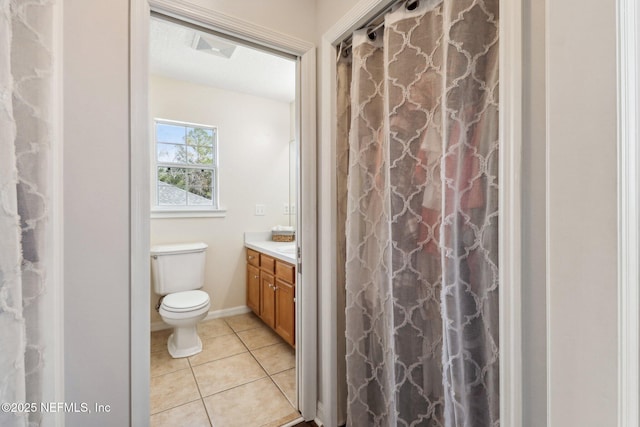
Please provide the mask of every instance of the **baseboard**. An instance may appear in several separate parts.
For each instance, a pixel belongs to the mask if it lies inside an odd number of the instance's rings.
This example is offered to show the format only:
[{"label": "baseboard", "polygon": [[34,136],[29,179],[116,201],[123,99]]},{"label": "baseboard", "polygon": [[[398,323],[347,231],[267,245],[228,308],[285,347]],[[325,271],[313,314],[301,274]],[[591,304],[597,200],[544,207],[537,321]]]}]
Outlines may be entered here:
[{"label": "baseboard", "polygon": [[[250,307],[244,306],[239,306],[226,309],[217,310],[209,312],[203,321],[211,320],[218,318],[232,316],[247,313],[251,311]],[[171,327],[162,321],[158,321],[150,323],[150,331],[157,331],[167,329]]]}]

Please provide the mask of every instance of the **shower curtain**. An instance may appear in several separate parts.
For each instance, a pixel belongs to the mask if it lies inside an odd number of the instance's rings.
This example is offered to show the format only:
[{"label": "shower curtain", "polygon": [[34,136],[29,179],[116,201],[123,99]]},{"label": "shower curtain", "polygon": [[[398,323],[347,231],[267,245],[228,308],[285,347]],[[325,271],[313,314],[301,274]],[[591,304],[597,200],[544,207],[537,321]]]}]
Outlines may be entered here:
[{"label": "shower curtain", "polygon": [[[51,77],[53,66],[51,51],[53,12],[53,2],[45,0],[32,2],[0,0],[0,350],[0,403],[42,402],[44,365],[52,361],[43,360],[45,336],[43,324],[48,320],[43,317],[43,296],[50,280],[47,276],[47,248],[50,231],[48,222],[49,186],[49,149],[52,139],[52,116]],[[41,412],[5,411],[0,411],[0,425],[9,427],[41,424]]]},{"label": "shower curtain", "polygon": [[339,244],[338,263],[343,258],[345,269],[338,268],[338,281],[346,287],[346,338],[347,426],[499,426],[498,249],[498,0],[422,0],[401,3],[386,15],[383,28],[358,30],[353,34],[351,55],[339,55],[337,83],[340,91],[350,86],[350,96],[338,93],[337,159],[338,193]]}]

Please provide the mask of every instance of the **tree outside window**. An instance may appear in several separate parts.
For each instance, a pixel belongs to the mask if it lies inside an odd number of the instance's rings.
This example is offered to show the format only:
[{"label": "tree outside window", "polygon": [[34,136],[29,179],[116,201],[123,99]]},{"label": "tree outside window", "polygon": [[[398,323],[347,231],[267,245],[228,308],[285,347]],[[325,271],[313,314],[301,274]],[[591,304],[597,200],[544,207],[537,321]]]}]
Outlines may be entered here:
[{"label": "tree outside window", "polygon": [[156,120],[155,127],[156,143],[157,207],[188,207],[192,206],[217,208],[216,184],[217,168],[217,131],[216,127],[160,120]]}]

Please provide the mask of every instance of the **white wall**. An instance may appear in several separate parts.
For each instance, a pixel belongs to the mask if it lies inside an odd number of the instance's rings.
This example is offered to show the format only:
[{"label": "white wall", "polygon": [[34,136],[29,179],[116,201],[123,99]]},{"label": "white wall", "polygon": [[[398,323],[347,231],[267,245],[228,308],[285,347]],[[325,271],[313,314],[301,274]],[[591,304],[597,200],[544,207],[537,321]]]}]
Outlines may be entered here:
[{"label": "white wall", "polygon": [[317,3],[321,3],[325,0],[248,0],[243,1],[233,0],[191,0],[189,3],[198,5],[205,8],[213,9],[238,18],[244,21],[249,22],[307,41],[313,41],[316,34],[316,22],[315,15]]},{"label": "white wall", "polygon": [[[64,312],[65,400],[69,402],[94,402],[112,405],[110,414],[66,414],[66,426],[125,426],[130,424],[130,326],[129,141],[129,0],[98,2],[79,0],[63,0],[64,142]],[[315,37],[315,0],[283,0],[242,2],[213,0],[207,3],[214,9],[310,41]]]},{"label": "white wall", "polygon": [[317,27],[318,39],[341,18],[358,3],[358,0],[319,0],[317,3],[316,26]]},{"label": "white wall", "polygon": [[129,269],[129,95],[128,90],[129,2],[125,0],[105,2],[88,2],[84,0],[64,0],[63,60],[64,84],[64,154],[64,315],[65,401],[95,403],[111,405],[112,411],[107,414],[66,414],[66,426],[127,426],[130,418]]},{"label": "white wall", "polygon": [[617,276],[616,73],[616,2],[563,0],[547,2],[547,142],[548,278],[549,425],[553,427],[575,426],[594,427],[615,425],[617,408]]},{"label": "white wall", "polygon": [[[246,262],[243,235],[244,231],[268,231],[275,225],[289,223],[289,216],[283,214],[284,204],[289,202],[289,168],[290,104],[268,99],[152,75],[150,82],[150,111],[151,117],[218,126],[220,205],[227,213],[225,218],[164,218],[151,220],[151,244],[201,241],[208,244],[204,289],[211,296],[211,311],[233,308],[246,305]],[[153,308],[159,299],[151,290],[151,322],[160,321],[160,316]],[[257,203],[266,205],[266,216],[255,216],[255,207]]]}]

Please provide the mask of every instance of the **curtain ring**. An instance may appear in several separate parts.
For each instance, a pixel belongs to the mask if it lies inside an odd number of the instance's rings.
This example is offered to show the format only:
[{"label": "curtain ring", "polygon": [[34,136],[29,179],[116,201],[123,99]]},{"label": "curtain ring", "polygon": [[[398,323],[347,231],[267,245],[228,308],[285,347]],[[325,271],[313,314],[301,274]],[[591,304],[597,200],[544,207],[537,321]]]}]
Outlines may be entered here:
[{"label": "curtain ring", "polygon": [[418,0],[410,0],[406,3],[405,7],[407,10],[412,11],[416,9],[419,5],[420,1]]},{"label": "curtain ring", "polygon": [[338,47],[337,60],[341,59],[339,58],[341,57],[346,59],[347,58],[351,55],[351,46],[345,43],[346,42],[341,42]]},{"label": "curtain ring", "polygon": [[370,41],[375,41],[377,37],[377,32],[375,29],[374,31],[368,32],[367,35]]}]

